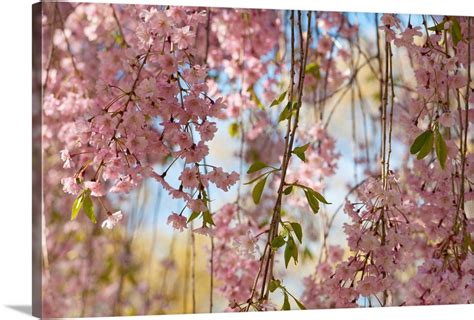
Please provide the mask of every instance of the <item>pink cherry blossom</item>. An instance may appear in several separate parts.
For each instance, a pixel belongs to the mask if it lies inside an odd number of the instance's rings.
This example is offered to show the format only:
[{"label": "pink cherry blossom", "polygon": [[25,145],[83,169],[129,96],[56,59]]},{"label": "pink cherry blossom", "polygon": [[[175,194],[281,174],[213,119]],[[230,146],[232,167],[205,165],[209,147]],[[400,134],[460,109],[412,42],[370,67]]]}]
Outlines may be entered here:
[{"label": "pink cherry blossom", "polygon": [[123,219],[123,215],[121,211],[117,211],[117,212],[109,214],[108,215],[107,219],[104,220],[101,225],[102,228],[111,229],[112,229]]},{"label": "pink cherry blossom", "polygon": [[173,228],[181,232],[186,228],[187,228],[187,220],[185,216],[179,215],[175,213],[172,213],[168,218],[167,220],[167,224],[171,224]]}]

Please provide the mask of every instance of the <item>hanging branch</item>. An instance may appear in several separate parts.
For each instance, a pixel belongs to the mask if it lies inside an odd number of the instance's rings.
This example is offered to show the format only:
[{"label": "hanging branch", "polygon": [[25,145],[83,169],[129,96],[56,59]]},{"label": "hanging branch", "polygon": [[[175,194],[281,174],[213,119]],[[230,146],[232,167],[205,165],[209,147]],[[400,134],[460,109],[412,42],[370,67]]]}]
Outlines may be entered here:
[{"label": "hanging branch", "polygon": [[307,34],[306,43],[304,42],[301,11],[298,11],[298,18],[297,27],[298,29],[300,50],[299,54],[300,62],[299,67],[298,82],[296,90],[296,96],[294,91],[296,62],[295,57],[295,22],[294,11],[291,11],[290,17],[291,27],[291,51],[290,80],[288,100],[291,104],[295,103],[295,114],[290,113],[287,120],[287,128],[285,138],[285,144],[283,157],[281,167],[281,178],[273,211],[267,238],[259,269],[252,288],[251,295],[247,303],[246,312],[254,302],[254,296],[258,281],[261,276],[261,287],[259,297],[257,301],[259,304],[268,299],[270,282],[273,280],[273,268],[275,253],[276,251],[272,249],[272,241],[277,237],[279,224],[281,223],[281,212],[283,192],[285,185],[285,178],[289,165],[298,126],[300,111],[302,100],[305,75],[305,71],[310,41],[311,43],[311,12],[307,12]]},{"label": "hanging branch", "polygon": [[121,24],[118,18],[115,8],[113,4],[110,4],[111,10],[112,8],[113,17],[119,30],[120,35],[124,45],[125,45],[125,47],[129,48],[130,46],[126,40],[124,32]]},{"label": "hanging branch", "polygon": [[[456,235],[459,231],[461,227],[457,225],[460,212],[462,212],[465,218],[464,206],[465,188],[465,181],[466,179],[465,174],[467,147],[468,133],[469,121],[468,117],[470,92],[471,91],[470,84],[472,79],[471,76],[471,46],[472,42],[471,35],[471,17],[467,17],[468,21],[467,56],[467,79],[465,99],[464,103],[465,105],[464,115],[464,119],[460,119],[461,161],[460,191],[456,215],[453,227]],[[465,225],[465,221],[464,221],[463,225]]]}]

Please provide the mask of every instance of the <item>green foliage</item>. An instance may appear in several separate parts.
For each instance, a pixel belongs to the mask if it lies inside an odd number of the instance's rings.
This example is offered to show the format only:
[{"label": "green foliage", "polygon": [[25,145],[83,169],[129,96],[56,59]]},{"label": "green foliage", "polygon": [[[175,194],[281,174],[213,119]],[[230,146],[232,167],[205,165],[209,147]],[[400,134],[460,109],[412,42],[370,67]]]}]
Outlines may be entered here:
[{"label": "green foliage", "polygon": [[286,242],[283,236],[281,235],[279,235],[272,240],[271,244],[272,248],[278,249],[279,248],[283,246]]},{"label": "green foliage", "polygon": [[282,308],[282,310],[291,310],[291,306],[290,306],[288,293],[285,290],[284,293],[284,300]]},{"label": "green foliage", "polygon": [[309,188],[308,189],[309,191],[312,195],[314,197],[320,202],[324,203],[325,204],[332,204],[328,202],[320,193],[313,190]]},{"label": "green foliage", "polygon": [[316,214],[318,213],[320,208],[319,203],[315,197],[307,190],[304,190],[305,195],[308,203],[314,214]]},{"label": "green foliage", "polygon": [[229,127],[229,135],[232,137],[236,137],[238,135],[239,131],[239,124],[237,122],[233,122]]},{"label": "green foliage", "polygon": [[445,27],[444,26],[446,22],[447,21],[443,21],[433,26],[428,28],[428,30],[438,32],[438,33],[443,31]]},{"label": "green foliage", "polygon": [[305,73],[313,75],[316,79],[321,79],[320,68],[319,64],[313,62],[308,64],[307,65],[305,69]]},{"label": "green foliage", "polygon": [[467,232],[464,234],[463,243],[463,247],[466,252],[470,250],[473,254],[474,252],[474,243],[469,232]]},{"label": "green foliage", "polygon": [[291,306],[289,300],[290,295],[291,297],[295,302],[299,308],[299,309],[304,310],[306,309],[304,305],[297,299],[296,300],[295,296],[288,291],[285,286],[283,286],[280,280],[276,279],[272,279],[269,284],[269,291],[272,292],[277,291],[275,290],[280,289],[282,291],[284,299],[283,304],[281,309],[284,310],[290,310]]},{"label": "green foliage", "polygon": [[269,167],[268,165],[258,160],[254,162],[247,171],[247,174],[250,174],[258,171],[264,168]]},{"label": "green foliage", "polygon": [[248,88],[247,92],[251,94],[250,95],[251,100],[253,100],[259,108],[263,110],[264,108],[264,107],[260,100],[256,94],[254,89],[252,85],[251,87]]},{"label": "green foliage", "polygon": [[285,92],[281,93],[279,97],[273,100],[270,106],[271,107],[276,106],[280,104],[284,101],[285,97],[286,97],[287,91],[283,91]]},{"label": "green foliage", "polygon": [[280,288],[281,284],[280,280],[276,279],[272,279],[269,284],[269,288],[270,292],[274,292],[276,289]]},{"label": "green foliage", "polygon": [[203,223],[204,227],[207,227],[207,225],[211,225],[215,226],[215,224],[213,220],[212,215],[209,210],[203,212]]},{"label": "green foliage", "polygon": [[112,35],[116,44],[122,47],[126,47],[126,44],[120,32],[113,32]]},{"label": "green foliage", "polygon": [[290,187],[285,188],[283,192],[285,195],[289,195],[292,191],[293,190],[293,186],[288,186]]},{"label": "green foliage", "polygon": [[304,162],[306,161],[305,154],[306,151],[309,146],[310,143],[305,144],[305,145],[294,148],[295,149],[291,152],[294,154]]},{"label": "green foliage", "polygon": [[439,130],[436,131],[436,135],[435,148],[437,157],[441,167],[444,170],[445,166],[447,158],[447,146],[445,141]]},{"label": "green foliage", "polygon": [[411,154],[417,154],[417,159],[420,160],[424,158],[433,151],[433,146],[435,149],[436,155],[439,163],[442,169],[444,169],[447,160],[448,152],[446,143],[443,137],[438,128],[436,128],[434,132],[430,129],[424,132],[417,137],[411,146],[410,151]]},{"label": "green foliage", "polygon": [[72,207],[71,214],[71,220],[75,220],[76,219],[78,214],[81,209],[82,208],[86,216],[90,219],[93,224],[97,223],[97,222],[94,210],[94,206],[92,200],[90,196],[90,191],[91,190],[87,189],[83,191],[82,191],[75,200]]},{"label": "green foliage", "polygon": [[304,310],[306,310],[306,307],[297,299],[293,297],[294,301],[295,301],[299,308],[299,309]]},{"label": "green foliage", "polygon": [[278,122],[281,122],[290,118],[293,112],[296,108],[297,104],[296,102],[294,103],[290,101],[286,104],[286,106],[285,107],[280,114]]},{"label": "green foliage", "polygon": [[267,177],[266,177],[262,179],[257,183],[252,191],[252,197],[256,205],[257,204],[261,201],[260,200],[266,183]]},{"label": "green foliage", "polygon": [[300,224],[296,222],[291,222],[290,224],[292,228],[295,235],[299,241],[301,244],[302,242],[302,236],[303,238],[302,228]]},{"label": "green foliage", "polygon": [[79,212],[83,205],[84,196],[84,192],[82,192],[75,200],[72,207],[71,217],[71,221],[76,219]]},{"label": "green foliage", "polygon": [[410,153],[413,154],[418,154],[416,159],[420,160],[427,156],[432,150],[433,146],[433,130],[429,129],[418,136],[413,143],[410,149]]},{"label": "green foliage", "polygon": [[289,237],[285,248],[284,255],[285,263],[285,267],[288,268],[288,265],[291,259],[292,257],[296,266],[297,263],[298,261],[298,250],[293,238],[290,235]]},{"label": "green foliage", "polygon": [[200,216],[201,214],[201,212],[199,212],[193,211],[189,217],[187,221],[187,223],[188,223],[194,220]]},{"label": "green foliage", "polygon": [[450,18],[451,22],[451,27],[450,29],[453,42],[454,46],[457,46],[459,42],[463,39],[461,31],[461,27],[459,22],[457,18],[453,17]]},{"label": "green foliage", "polygon": [[[459,42],[463,40],[463,38],[459,21],[456,17],[450,17],[449,19],[451,23],[450,29],[448,30],[451,35],[451,38],[453,42],[454,46],[457,46]],[[428,28],[428,30],[433,31],[437,33],[442,33],[445,29],[445,25],[448,20],[443,20],[443,21],[433,26]]]},{"label": "green foliage", "polygon": [[97,223],[97,222],[94,210],[94,206],[89,193],[85,193],[85,197],[83,202],[83,206],[84,212],[89,219],[90,219],[93,224]]}]

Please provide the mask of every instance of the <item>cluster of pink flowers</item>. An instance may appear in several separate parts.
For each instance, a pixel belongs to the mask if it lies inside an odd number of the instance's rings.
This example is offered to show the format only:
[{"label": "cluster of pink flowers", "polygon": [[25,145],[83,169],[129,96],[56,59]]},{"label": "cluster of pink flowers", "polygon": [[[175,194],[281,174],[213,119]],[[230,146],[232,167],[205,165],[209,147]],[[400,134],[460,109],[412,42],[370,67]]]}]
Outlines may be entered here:
[{"label": "cluster of pink flowers", "polygon": [[[194,211],[205,211],[207,206],[201,193],[211,182],[226,192],[238,179],[237,172],[227,173],[218,167],[211,167],[208,173],[203,173],[201,163],[209,152],[208,142],[212,140],[217,129],[211,118],[221,118],[225,107],[222,98],[214,99],[209,96],[206,81],[208,71],[206,65],[199,64],[199,54],[193,46],[197,31],[206,22],[206,12],[175,7],[160,11],[153,7],[130,13],[138,22],[132,31],[119,34],[122,38],[110,44],[100,42],[101,37],[93,37],[99,45],[109,46],[98,52],[98,74],[96,79],[83,79],[96,83],[94,88],[79,87],[80,93],[68,93],[66,97],[47,95],[44,106],[45,113],[58,109],[70,115],[71,122],[64,133],[67,144],[61,152],[61,159],[73,175],[62,179],[65,193],[76,194],[87,188],[93,197],[102,197],[109,193],[127,193],[140,185],[144,178],[153,177],[176,199],[184,200],[188,208]],[[166,176],[168,169],[158,173],[152,165],[164,162],[169,157],[176,160],[182,159],[186,165],[177,184],[168,180]],[[197,198],[193,196],[195,190],[199,190]]]},{"label": "cluster of pink flowers", "polygon": [[[305,163],[298,159],[294,160],[294,166],[289,167],[287,178],[287,183],[294,183],[303,185],[321,193],[326,189],[326,180],[335,174],[340,156],[336,149],[335,141],[321,125],[317,125],[307,130],[302,129],[299,136],[300,140],[310,142],[310,144],[305,152]],[[303,193],[296,193],[297,197],[292,197],[290,203],[300,207],[305,207],[307,204]]]},{"label": "cluster of pink flowers", "polygon": [[[472,188],[463,189],[461,185],[471,183],[461,180],[461,169],[467,177],[472,177],[472,155],[468,154],[464,161],[461,147],[454,135],[446,135],[447,162],[443,166],[437,162],[405,158],[401,169],[396,173],[389,173],[386,185],[378,178],[368,178],[356,191],[355,201],[346,203],[345,210],[352,222],[343,226],[352,255],[346,260],[338,264],[332,274],[320,283],[313,278],[306,278],[304,300],[308,302],[319,301],[315,306],[324,307],[341,307],[358,306],[360,297],[365,297],[371,305],[409,305],[467,303],[472,301],[474,286],[472,279],[472,243],[471,236],[474,230],[474,221],[466,213],[463,205],[472,199]],[[464,110],[451,111],[456,91],[466,87],[467,79],[464,72],[467,67],[466,41],[455,39],[452,33],[447,37],[449,43],[440,45],[441,34],[437,32],[430,33],[422,44],[414,38],[423,36],[421,27],[408,26],[403,30],[400,20],[394,15],[382,15],[380,30],[385,34],[386,41],[406,50],[413,62],[417,84],[416,94],[410,94],[397,100],[394,118],[402,129],[397,136],[409,146],[426,128],[443,132],[460,127],[459,121],[467,116]],[[467,19],[459,18],[459,20],[445,20],[442,30],[449,30],[451,24],[458,23],[463,35],[467,33]],[[456,47],[456,55],[446,52],[447,45]],[[417,271],[406,279],[410,269]],[[454,112],[458,113],[459,118],[454,116]],[[322,273],[318,268],[317,275]],[[439,149],[435,152],[439,157]]]},{"label": "cluster of pink flowers", "polygon": [[239,208],[234,204],[225,204],[216,214],[214,220],[216,224],[214,235],[215,243],[215,249],[214,254],[216,258],[214,262],[214,273],[215,277],[219,282],[218,290],[229,302],[230,309],[239,310],[239,306],[236,304],[246,301],[250,297],[255,275],[259,267],[259,261],[254,253],[258,248],[257,239],[254,237],[261,232],[255,222],[248,218],[244,219],[249,223],[238,223],[237,219]]},{"label": "cluster of pink flowers", "polygon": [[[290,75],[289,16],[273,10],[213,9],[132,5],[128,6],[81,4],[76,7],[66,4],[49,4],[43,19],[45,43],[51,44],[44,57],[43,142],[48,174],[43,180],[48,191],[44,196],[47,229],[45,249],[55,263],[47,270],[62,280],[77,272],[78,276],[66,287],[75,298],[81,296],[86,306],[89,278],[99,273],[105,289],[98,294],[98,313],[106,313],[106,305],[121,286],[109,279],[113,265],[134,265],[130,244],[126,239],[120,255],[90,249],[109,244],[106,233],[98,233],[90,226],[83,228],[94,240],[74,243],[71,234],[84,239],[78,220],[58,225],[57,213],[68,212],[86,198],[91,199],[104,229],[119,229],[128,212],[116,208],[125,195],[144,185],[146,179],[154,179],[183,209],[168,215],[166,223],[178,232],[190,231],[213,237],[213,273],[216,289],[228,302],[228,310],[275,309],[273,291],[268,288],[270,298],[254,300],[254,292],[265,286],[258,276],[267,249],[274,253],[276,262],[290,239],[297,244],[296,257],[316,247],[321,248],[311,275],[304,277],[301,301],[306,308],[472,303],[474,294],[473,219],[467,203],[473,200],[474,156],[471,152],[474,94],[468,85],[470,58],[474,53],[468,34],[474,34],[474,23],[463,17],[445,17],[426,28],[412,25],[389,13],[381,16],[376,29],[381,40],[375,48],[364,49],[358,25],[343,13],[314,12],[312,39],[308,51],[299,122],[290,122],[289,126],[298,125],[283,188],[279,188],[282,172],[282,159],[288,139],[277,115],[289,98],[287,89]],[[354,163],[366,161],[367,169],[342,204],[346,220],[343,227],[347,248],[329,244],[328,233],[335,232],[327,216],[339,199],[321,200],[337,171],[342,154],[337,149],[339,136],[328,128],[333,112],[350,89],[354,106],[359,71],[367,67],[386,88],[372,102],[393,111],[385,120],[391,131],[377,131],[381,120],[370,109],[374,141],[381,136],[390,141],[388,158],[394,148],[390,166],[384,149],[383,161],[354,156]],[[210,213],[210,186],[228,193],[241,177],[207,161],[210,146],[223,120],[231,123],[231,134],[240,145],[238,156],[242,173],[246,166],[258,162],[265,168],[249,173],[242,182],[267,175],[258,201],[242,183],[237,190],[237,199]],[[415,82],[405,81],[403,72],[387,75],[392,55],[405,57],[413,70]],[[424,133],[431,134],[431,148],[422,157],[413,156],[410,146]],[[46,281],[44,289],[48,302],[59,300],[60,282]],[[274,209],[279,209],[276,234],[272,234],[285,244],[266,242]],[[270,274],[279,281],[276,290],[286,290],[285,276],[273,259]],[[304,32],[293,45],[296,52],[294,68],[301,66],[303,57],[298,47],[309,34]],[[313,209],[305,188],[311,189],[320,199],[313,206],[323,206],[319,212]],[[379,145],[367,141],[359,146],[377,155]],[[203,226],[191,230],[190,221],[203,217]],[[166,268],[176,267],[171,256],[161,260]],[[60,314],[52,303],[44,303],[49,314]],[[283,202],[275,206],[275,195],[284,189]],[[296,147],[304,147],[304,156],[293,154]],[[141,281],[136,291],[142,293],[148,285]],[[284,91],[286,97],[274,106],[273,102]],[[340,97],[333,109],[328,108],[333,97]],[[318,233],[324,234],[324,243],[318,244]],[[68,263],[57,263],[63,255],[68,257]],[[379,163],[388,168],[379,175]],[[73,287],[87,288],[82,292],[75,292]],[[70,301],[64,307],[78,309]]]}]

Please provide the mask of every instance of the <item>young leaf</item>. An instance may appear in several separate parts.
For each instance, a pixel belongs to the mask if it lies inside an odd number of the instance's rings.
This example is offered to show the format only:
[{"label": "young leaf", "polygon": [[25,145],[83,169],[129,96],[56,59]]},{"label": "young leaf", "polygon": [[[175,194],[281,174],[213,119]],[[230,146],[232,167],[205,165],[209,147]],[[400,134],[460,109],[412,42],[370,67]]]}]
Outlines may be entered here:
[{"label": "young leaf", "polygon": [[451,20],[452,24],[451,25],[451,34],[454,46],[457,46],[458,44],[462,39],[461,27],[459,21],[454,17],[452,17]]},{"label": "young leaf", "polygon": [[271,245],[273,248],[277,249],[281,247],[286,243],[284,238],[280,235],[279,235],[272,240]]},{"label": "young leaf", "polygon": [[305,247],[303,251],[303,259],[311,259],[313,258],[313,254],[311,252],[308,247]]},{"label": "young leaf", "polygon": [[83,205],[84,195],[83,191],[75,200],[72,207],[71,217],[71,221],[76,219],[79,212]]},{"label": "young leaf", "polygon": [[266,183],[267,177],[264,177],[266,178],[260,180],[255,186],[252,192],[252,196],[255,203],[256,204],[258,204],[259,203]]},{"label": "young leaf", "polygon": [[310,74],[312,74],[316,79],[320,79],[321,78],[320,69],[319,65],[313,62],[308,64],[307,65],[305,69],[305,73]]},{"label": "young leaf", "polygon": [[293,231],[295,234],[300,243],[302,243],[302,238],[303,234],[302,232],[302,228],[300,224],[296,222],[291,222],[293,223],[290,223],[292,227]]},{"label": "young leaf", "polygon": [[254,89],[253,86],[252,86],[248,88],[247,92],[251,93],[250,94],[251,100],[253,100],[259,108],[263,110],[264,108],[264,107],[260,100],[256,94]]},{"label": "young leaf", "polygon": [[284,91],[284,92],[280,94],[280,96],[271,103],[270,107],[276,106],[282,103],[285,98],[287,93],[287,91]]},{"label": "young leaf", "polygon": [[433,131],[429,130],[429,133],[426,140],[418,154],[417,159],[420,160],[427,156],[431,152],[433,148],[433,144],[434,136]]},{"label": "young leaf", "polygon": [[289,101],[286,105],[285,107],[280,114],[278,122],[281,122],[287,119],[291,116],[292,110],[292,105],[293,105],[291,101]]},{"label": "young leaf", "polygon": [[324,203],[325,204],[332,204],[330,203],[319,193],[311,189],[309,189],[311,194],[320,202]]},{"label": "young leaf", "polygon": [[203,212],[203,222],[205,225],[207,224],[215,226],[215,224],[212,217],[211,213],[207,210],[208,211]]},{"label": "young leaf", "polygon": [[307,149],[309,145],[309,143],[306,144],[302,146],[297,147],[291,152],[294,154],[304,162],[306,161],[305,156],[305,152]]},{"label": "young leaf", "polygon": [[269,288],[270,292],[274,292],[277,288],[279,288],[281,284],[280,280],[274,279],[272,280],[271,280],[269,284]]},{"label": "young leaf", "polygon": [[427,130],[421,134],[416,138],[411,146],[410,151],[411,154],[415,154],[419,152],[429,137],[432,131],[431,130]]},{"label": "young leaf", "polygon": [[202,213],[200,212],[193,211],[191,215],[189,217],[187,221],[187,223],[188,223],[194,220],[199,217],[199,215]]},{"label": "young leaf", "polygon": [[288,239],[287,244],[285,248],[284,255],[285,261],[285,265],[287,269],[288,267],[289,261],[293,258],[295,264],[297,264],[298,260],[298,250],[294,241],[292,237],[290,236]]},{"label": "young leaf", "polygon": [[247,174],[250,174],[258,171],[264,168],[269,167],[268,165],[262,162],[257,160],[257,161],[253,163],[250,167],[247,172]]},{"label": "young leaf", "polygon": [[436,135],[435,148],[437,157],[441,167],[443,169],[445,168],[445,164],[447,159],[447,148],[446,143],[443,137],[439,131],[437,131]]},{"label": "young leaf", "polygon": [[293,297],[294,300],[300,309],[301,310],[306,310],[306,307],[297,299]]},{"label": "young leaf", "polygon": [[318,213],[320,208],[319,203],[317,200],[308,190],[304,190],[305,195],[308,203],[314,214]]},{"label": "young leaf", "polygon": [[231,137],[235,137],[237,136],[239,131],[239,127],[238,123],[234,122],[229,126],[229,134]]},{"label": "young leaf", "polygon": [[290,310],[291,308],[289,301],[289,299],[288,295],[285,290],[284,293],[284,302],[282,308],[282,310]]},{"label": "young leaf", "polygon": [[84,197],[83,204],[83,208],[86,215],[91,221],[93,224],[97,223],[97,222],[94,211],[94,207],[93,203],[89,194],[85,194]]},{"label": "young leaf", "polygon": [[283,192],[285,195],[289,195],[292,191],[293,190],[293,186],[290,186],[286,188]]},{"label": "young leaf", "polygon": [[464,235],[463,243],[463,247],[465,251],[469,251],[474,252],[474,243],[472,240],[471,236],[469,232],[466,232]]},{"label": "young leaf", "polygon": [[428,30],[432,31],[441,32],[444,30],[444,26],[446,22],[447,21],[443,21],[439,23],[434,26],[428,28]]}]

